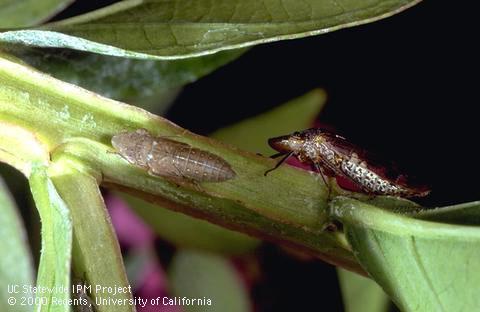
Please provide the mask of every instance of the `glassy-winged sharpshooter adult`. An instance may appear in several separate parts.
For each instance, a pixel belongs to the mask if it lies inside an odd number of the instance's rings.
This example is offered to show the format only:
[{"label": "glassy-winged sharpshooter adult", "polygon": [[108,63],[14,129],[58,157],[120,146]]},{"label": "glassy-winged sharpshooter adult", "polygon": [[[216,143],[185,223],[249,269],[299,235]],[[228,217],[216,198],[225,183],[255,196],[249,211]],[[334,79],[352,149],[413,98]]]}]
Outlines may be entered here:
[{"label": "glassy-winged sharpshooter adult", "polygon": [[284,155],[284,158],[273,168],[265,172],[265,175],[279,166],[290,156],[295,156],[301,162],[313,165],[321,175],[326,185],[328,185],[323,175],[332,176],[343,176],[352,182],[368,194],[397,196],[402,197],[422,197],[428,195],[430,191],[427,187],[421,186],[414,186],[406,182],[406,176],[402,174],[393,173],[393,169],[374,160],[372,156],[363,149],[359,148],[340,136],[322,129],[314,128],[284,136],[277,137],[269,139],[268,144],[279,153],[271,157],[276,157]]},{"label": "glassy-winged sharpshooter adult", "polygon": [[234,178],[236,174],[228,163],[220,157],[209,152],[194,148],[187,144],[164,137],[154,137],[146,129],[137,129],[139,130],[128,132],[122,132],[112,137],[111,143],[118,153],[129,162],[148,171],[152,175],[178,180],[182,180],[198,182],[221,182]]}]

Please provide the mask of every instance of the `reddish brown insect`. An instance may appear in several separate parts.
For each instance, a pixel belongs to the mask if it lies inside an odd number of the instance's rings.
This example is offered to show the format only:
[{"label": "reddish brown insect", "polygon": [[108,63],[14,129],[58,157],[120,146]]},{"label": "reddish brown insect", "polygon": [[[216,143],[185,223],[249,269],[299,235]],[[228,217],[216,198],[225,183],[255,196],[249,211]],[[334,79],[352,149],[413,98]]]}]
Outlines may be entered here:
[{"label": "reddish brown insect", "polygon": [[150,174],[178,180],[189,180],[197,182],[220,182],[234,178],[236,174],[228,163],[220,157],[209,152],[194,148],[187,144],[163,137],[154,137],[146,129],[139,129],[132,132],[123,132],[113,136],[111,141],[113,146],[121,156],[131,163],[148,171]]},{"label": "reddish brown insect", "polygon": [[310,129],[284,136],[269,139],[269,145],[280,153],[271,157],[286,155],[274,168],[265,172],[265,175],[279,166],[290,156],[295,156],[302,162],[313,165],[321,175],[327,185],[326,181],[323,174],[330,176],[342,176],[348,179],[368,194],[387,195],[406,197],[420,197],[428,195],[430,191],[427,187],[413,186],[406,183],[405,175],[397,174],[390,172],[392,168],[388,168],[388,166],[378,164],[366,151],[352,144],[342,137],[321,129],[312,128]]}]

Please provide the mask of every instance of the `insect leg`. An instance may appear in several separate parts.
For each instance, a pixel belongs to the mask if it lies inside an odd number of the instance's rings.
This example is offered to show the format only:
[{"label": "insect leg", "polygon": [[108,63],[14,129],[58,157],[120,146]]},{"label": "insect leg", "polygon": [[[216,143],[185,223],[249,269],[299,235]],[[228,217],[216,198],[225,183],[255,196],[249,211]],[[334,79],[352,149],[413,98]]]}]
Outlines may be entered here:
[{"label": "insect leg", "polygon": [[328,183],[326,178],[323,172],[323,170],[321,166],[318,163],[314,162],[313,164],[315,168],[322,178],[323,181],[326,187],[327,185],[328,189],[328,199],[330,199],[331,193],[332,188],[330,183]]},{"label": "insect leg", "polygon": [[[284,162],[290,157],[293,155],[293,152],[290,152],[284,156],[273,168],[268,170],[264,172],[264,176],[267,176],[268,173],[276,169]],[[274,155],[270,157],[272,158],[274,158],[284,155],[281,153],[277,154]]]},{"label": "insect leg", "polygon": [[[148,174],[156,177],[160,176],[176,183],[177,185],[190,180],[189,178],[185,176],[178,166],[174,163],[170,163],[171,159],[164,155],[162,156],[158,156],[154,159],[153,157],[147,160],[148,171],[147,169]],[[151,162],[162,162],[165,158],[167,162],[170,162],[169,166],[172,166],[173,170],[169,169],[165,172],[160,172],[153,166]]]},{"label": "insect leg", "polygon": [[277,158],[281,156],[283,156],[286,154],[284,153],[279,153],[275,154],[269,157],[269,158],[273,159]]},{"label": "insect leg", "polygon": [[180,184],[181,185],[186,185],[193,186],[193,188],[197,191],[203,191],[203,189],[197,181],[184,175],[182,171],[178,166],[177,168],[177,164],[173,163],[173,166],[177,172],[177,176],[178,174],[179,178],[173,180],[176,182]]}]

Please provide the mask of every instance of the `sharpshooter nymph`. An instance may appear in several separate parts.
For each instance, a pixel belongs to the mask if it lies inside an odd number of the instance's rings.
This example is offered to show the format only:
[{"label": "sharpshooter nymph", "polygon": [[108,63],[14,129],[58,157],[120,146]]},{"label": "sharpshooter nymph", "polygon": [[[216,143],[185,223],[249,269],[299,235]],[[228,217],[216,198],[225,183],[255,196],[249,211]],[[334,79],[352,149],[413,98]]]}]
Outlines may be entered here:
[{"label": "sharpshooter nymph", "polygon": [[209,152],[195,148],[185,143],[180,142],[164,137],[151,135],[146,129],[139,129],[131,132],[122,132],[113,136],[111,142],[113,146],[119,154],[129,162],[148,171],[149,174],[177,180],[181,180],[197,182],[222,182],[234,178],[236,174],[231,167],[229,163],[222,158]]},{"label": "sharpshooter nymph", "polygon": [[402,197],[422,197],[428,195],[430,191],[428,188],[421,186],[414,186],[406,183],[405,175],[401,174],[388,174],[389,168],[374,161],[366,151],[354,145],[341,136],[335,134],[322,129],[313,128],[289,135],[272,138],[267,141],[271,147],[279,152],[279,153],[271,157],[276,157],[284,155],[284,158],[273,168],[265,172],[265,175],[279,166],[290,156],[295,156],[301,162],[313,165],[321,175],[326,185],[327,185],[324,175],[331,176],[343,176],[352,182],[368,194],[397,196]]}]

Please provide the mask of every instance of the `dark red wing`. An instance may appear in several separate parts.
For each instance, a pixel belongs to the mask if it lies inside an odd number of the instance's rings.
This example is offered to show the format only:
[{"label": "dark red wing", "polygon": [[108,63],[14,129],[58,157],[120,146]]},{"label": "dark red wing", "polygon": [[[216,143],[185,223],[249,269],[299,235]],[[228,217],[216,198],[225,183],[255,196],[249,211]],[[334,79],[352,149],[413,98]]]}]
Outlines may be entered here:
[{"label": "dark red wing", "polygon": [[364,161],[368,164],[377,167],[386,167],[390,165],[387,163],[382,163],[381,158],[374,154],[348,141],[344,138],[340,136],[333,133],[327,132],[322,132],[322,136],[326,139],[330,148],[347,159],[351,157],[353,153],[357,154],[360,161]]},{"label": "dark red wing", "polygon": [[408,179],[408,175],[400,170],[395,162],[386,160],[378,155],[359,147],[355,144],[351,143],[344,138],[333,133],[322,130],[321,134],[325,138],[328,143],[330,148],[348,159],[355,153],[357,154],[360,162],[363,161],[366,163],[368,168],[382,177],[394,183],[402,185],[406,187],[421,190],[429,189],[425,186],[416,184],[409,180]]}]

